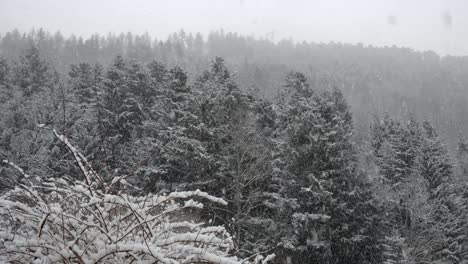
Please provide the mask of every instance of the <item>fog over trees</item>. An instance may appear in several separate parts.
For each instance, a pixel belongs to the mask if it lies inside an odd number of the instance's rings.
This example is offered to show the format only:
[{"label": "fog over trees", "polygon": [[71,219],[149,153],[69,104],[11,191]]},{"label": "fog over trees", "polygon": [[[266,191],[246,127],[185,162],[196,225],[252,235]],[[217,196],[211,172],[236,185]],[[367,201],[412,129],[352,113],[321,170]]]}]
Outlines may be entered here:
[{"label": "fog over trees", "polygon": [[13,263],[354,263],[443,264],[468,263],[468,123],[468,57],[442,56],[430,51],[422,52],[406,48],[327,43],[272,41],[219,30],[207,35],[177,32],[162,40],[148,34],[112,33],[85,38],[38,29],[29,32],[11,31],[0,36],[0,217],[0,262]]}]

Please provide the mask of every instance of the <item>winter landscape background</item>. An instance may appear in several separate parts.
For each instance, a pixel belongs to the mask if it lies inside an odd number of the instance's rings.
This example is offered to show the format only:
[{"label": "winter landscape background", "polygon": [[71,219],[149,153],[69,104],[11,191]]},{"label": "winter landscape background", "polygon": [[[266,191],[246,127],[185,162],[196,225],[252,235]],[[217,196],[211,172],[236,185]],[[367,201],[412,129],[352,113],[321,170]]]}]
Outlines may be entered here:
[{"label": "winter landscape background", "polygon": [[[354,263],[416,264],[431,263],[468,263],[468,93],[468,59],[461,50],[434,51],[396,45],[349,44],[345,41],[318,42],[289,39],[274,40],[271,35],[261,36],[219,29],[203,33],[181,30],[162,36],[155,34],[117,31],[91,34],[66,34],[40,28],[23,30],[7,29],[0,36],[0,263]],[[442,9],[441,28],[458,32],[458,19]],[[392,14],[384,19],[392,28],[402,23],[398,16]],[[437,29],[426,40],[433,45]],[[9,14],[10,24],[18,19]]]}]

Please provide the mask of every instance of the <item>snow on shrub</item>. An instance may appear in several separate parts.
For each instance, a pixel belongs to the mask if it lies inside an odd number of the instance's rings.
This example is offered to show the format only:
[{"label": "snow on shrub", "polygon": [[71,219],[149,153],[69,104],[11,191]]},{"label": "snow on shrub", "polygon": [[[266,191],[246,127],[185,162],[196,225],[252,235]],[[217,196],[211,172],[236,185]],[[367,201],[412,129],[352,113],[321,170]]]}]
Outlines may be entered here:
[{"label": "snow on shrub", "polygon": [[[242,263],[237,258],[227,255],[233,246],[231,238],[222,226],[205,226],[201,223],[196,223],[178,220],[188,208],[199,208],[204,205],[198,201],[202,199],[226,205],[225,201],[200,191],[175,192],[167,195],[147,195],[143,197],[130,196],[122,193],[110,194],[112,185],[125,179],[119,179],[107,184],[94,171],[81,153],[69,143],[66,138],[53,130],[56,137],[65,144],[73,154],[84,175],[84,180],[74,182],[62,178],[45,180],[29,177],[22,183],[18,183],[16,188],[0,195],[0,262],[7,261],[14,263],[143,263]],[[24,171],[10,161],[2,162],[12,166],[25,175]],[[268,261],[271,257],[257,258],[258,262]]]}]

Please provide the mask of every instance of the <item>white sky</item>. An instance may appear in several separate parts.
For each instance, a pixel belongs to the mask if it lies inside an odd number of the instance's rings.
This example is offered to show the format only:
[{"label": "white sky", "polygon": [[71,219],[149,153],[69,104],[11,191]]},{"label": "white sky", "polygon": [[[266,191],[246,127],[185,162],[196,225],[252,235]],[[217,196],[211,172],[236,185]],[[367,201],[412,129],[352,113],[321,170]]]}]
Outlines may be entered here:
[{"label": "white sky", "polygon": [[420,50],[433,50],[441,54],[468,55],[468,0],[164,0],[0,0],[0,34],[16,29],[27,31],[33,28],[42,28],[54,32],[59,30],[66,35],[73,34],[88,36],[94,33],[122,32],[149,33],[154,37],[165,38],[169,34],[183,29],[187,32],[196,32],[207,33],[213,30],[221,29],[259,37],[263,37],[273,32],[274,39],[289,38],[298,41],[364,43],[378,46],[389,45],[405,46]]}]

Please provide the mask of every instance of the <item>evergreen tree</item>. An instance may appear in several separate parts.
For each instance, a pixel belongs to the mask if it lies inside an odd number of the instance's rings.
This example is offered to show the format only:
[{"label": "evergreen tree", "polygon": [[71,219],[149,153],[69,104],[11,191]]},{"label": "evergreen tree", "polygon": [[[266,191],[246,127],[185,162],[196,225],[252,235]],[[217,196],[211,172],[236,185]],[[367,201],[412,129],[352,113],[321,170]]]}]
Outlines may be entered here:
[{"label": "evergreen tree", "polygon": [[92,66],[86,63],[81,63],[77,65],[72,65],[69,73],[70,81],[70,86],[73,92],[76,95],[78,104],[90,104],[96,101],[97,95],[97,90],[100,83],[102,79],[103,74],[103,70],[101,65]]},{"label": "evergreen tree", "polygon": [[283,236],[283,247],[294,263],[312,261],[327,263],[374,263],[381,258],[381,249],[379,244],[378,209],[373,203],[370,193],[366,191],[366,180],[356,167],[355,153],[351,140],[353,129],[351,115],[342,94],[338,89],[316,96],[310,89],[303,75],[299,73],[293,73],[287,76],[286,88],[293,93],[284,95],[281,123],[286,125],[282,132],[287,150],[283,159],[284,164],[281,179],[282,200],[292,224]]},{"label": "evergreen tree", "polygon": [[141,161],[142,165],[138,170],[145,183],[145,189],[153,191],[163,191],[175,189],[186,188],[186,184],[190,184],[190,188],[200,188],[200,182],[204,180],[204,175],[209,167],[210,157],[200,140],[204,132],[197,110],[194,92],[188,87],[186,82],[187,78],[185,72],[179,67],[167,70],[161,63],[153,62],[148,65],[150,77],[149,83],[151,88],[149,97],[142,99],[150,103],[147,107],[148,118],[143,124],[140,138],[136,142],[142,152],[147,153]]},{"label": "evergreen tree", "polygon": [[457,162],[458,166],[457,175],[460,181],[466,181],[465,178],[468,177],[468,143],[461,133],[458,138],[457,151]]},{"label": "evergreen tree", "polygon": [[452,180],[452,165],[447,151],[440,141],[440,140],[435,130],[429,122],[425,121],[422,125],[424,129],[424,137],[419,152],[417,170],[427,182],[427,186],[432,198],[441,198],[444,196],[448,195],[448,186]]},{"label": "evergreen tree", "polygon": [[32,95],[47,88],[50,88],[53,74],[48,63],[41,58],[39,51],[34,45],[31,48],[27,50],[25,55],[21,57],[19,62],[16,67],[14,77],[14,83],[19,86],[19,87],[27,97]]},{"label": "evergreen tree", "polygon": [[9,66],[6,60],[2,57],[0,57],[0,85],[4,85],[6,84],[8,80],[9,70]]},{"label": "evergreen tree", "polygon": [[[107,177],[119,175],[134,166],[127,161],[125,157],[131,156],[129,152],[132,148],[131,142],[134,134],[141,125],[144,117],[137,100],[137,96],[130,89],[129,67],[127,63],[123,58],[118,56],[113,62],[111,67],[107,69],[98,85],[96,99],[92,106],[96,117],[97,129],[97,139],[93,145],[94,150],[92,152],[95,159],[101,162],[98,167],[106,171],[103,175]],[[113,171],[119,167],[119,172]]]},{"label": "evergreen tree", "polygon": [[10,82],[10,66],[4,58],[0,56],[0,104],[3,104],[11,98],[13,93],[12,86]]},{"label": "evergreen tree", "polygon": [[390,219],[393,231],[387,240],[388,244],[387,252],[391,253],[387,259],[388,263],[425,262],[458,263],[463,259],[464,252],[463,245],[463,228],[464,222],[455,204],[460,200],[453,195],[452,172],[452,167],[448,153],[431,124],[427,121],[420,124],[412,119],[404,125],[387,117],[373,126],[374,136],[374,151],[381,174],[389,185],[390,199],[386,202],[393,208]]},{"label": "evergreen tree", "polygon": [[238,87],[234,79],[221,58],[216,58],[213,62],[210,70],[205,72],[196,82],[195,87],[198,94],[196,100],[198,101],[196,115],[199,116],[204,133],[200,134],[199,140],[203,143],[213,162],[208,170],[209,180],[204,189],[218,194],[228,201],[228,205],[226,209],[214,207],[209,208],[208,217],[213,218],[218,222],[226,225],[233,235],[235,244],[238,246],[239,254],[246,257],[255,253],[272,250],[273,246],[268,231],[273,221],[264,204],[266,191],[270,181],[268,165],[270,148],[268,139],[261,137],[265,133],[259,122],[258,107],[260,103],[253,94],[244,93]]}]

